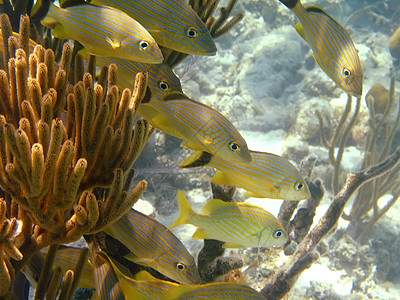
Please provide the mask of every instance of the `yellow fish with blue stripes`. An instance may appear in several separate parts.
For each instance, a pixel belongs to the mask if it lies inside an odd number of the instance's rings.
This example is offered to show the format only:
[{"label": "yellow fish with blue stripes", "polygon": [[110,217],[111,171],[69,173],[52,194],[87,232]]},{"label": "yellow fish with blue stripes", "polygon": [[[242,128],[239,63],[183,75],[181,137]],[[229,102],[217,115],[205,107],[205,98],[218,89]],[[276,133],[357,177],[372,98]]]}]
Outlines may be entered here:
[{"label": "yellow fish with blue stripes", "polygon": [[218,170],[211,181],[218,184],[236,186],[246,190],[245,196],[251,197],[262,198],[279,199],[289,201],[296,201],[308,199],[311,195],[307,184],[304,180],[295,166],[285,158],[277,155],[265,152],[250,151],[252,161],[248,163],[240,163],[228,161],[217,156],[206,157],[204,162],[204,153],[200,153],[196,156],[192,156],[181,163],[180,167],[186,168],[200,166],[208,166],[213,167]]},{"label": "yellow fish with blue stripes", "polygon": [[[100,56],[111,56],[148,63],[160,63],[164,60],[162,53],[154,39],[146,29],[138,22],[123,12],[115,8],[88,4],[73,6],[63,9],[51,3],[48,13],[41,22],[43,26],[53,28],[52,34],[56,37],[64,39],[71,39],[79,41],[87,50],[89,54]],[[43,5],[39,2],[38,6]]]},{"label": "yellow fish with blue stripes", "polygon": [[105,230],[106,233],[117,239],[125,245],[132,253],[127,255],[126,258],[138,264],[147,266],[153,268],[162,274],[178,282],[188,284],[198,284],[200,279],[194,259],[176,236],[163,225],[152,218],[141,213],[132,209],[116,222],[108,226]]},{"label": "yellow fish with blue stripes", "polygon": [[[37,44],[36,42],[31,39],[29,39],[29,50],[31,54],[33,52],[35,47]],[[4,44],[3,38],[2,31],[0,28],[0,52],[4,51],[3,50]],[[19,33],[15,32],[12,33],[14,37],[19,38]]]},{"label": "yellow fish with blue stripes", "polygon": [[[76,266],[78,260],[81,254],[82,250],[81,248],[78,248],[66,246],[59,246],[54,259],[54,265],[58,266],[62,269],[64,273],[68,270],[74,270]],[[89,258],[82,268],[82,272],[79,281],[78,286],[81,287],[91,289],[95,288],[94,285],[94,280],[93,267]]]},{"label": "yellow fish with blue stripes", "polygon": [[279,0],[286,6],[296,15],[300,22],[294,26],[296,30],[309,45],[313,52],[313,56],[322,69],[338,86],[351,95],[358,97],[362,96],[363,80],[363,72],[357,50],[351,38],[344,28],[335,20],[319,7],[315,6],[310,6],[305,8],[299,0]]},{"label": "yellow fish with blue stripes", "polygon": [[96,62],[100,67],[109,65],[113,63],[118,67],[117,80],[117,84],[121,91],[126,88],[132,89],[136,74],[140,72],[148,72],[148,86],[151,91],[151,96],[158,100],[160,100],[169,93],[174,91],[183,92],[179,78],[174,73],[171,68],[164,63],[158,64],[149,64],[113,57],[97,57]]},{"label": "yellow fish with blue stripes", "polygon": [[183,224],[191,224],[198,227],[192,238],[197,239],[214,239],[225,242],[224,248],[266,247],[277,246],[282,246],[288,241],[288,236],[284,228],[272,214],[262,208],[255,205],[244,203],[226,202],[219,199],[214,199],[208,202],[202,209],[202,214],[195,213],[181,190],[178,193],[178,200],[180,211],[180,215],[176,221],[170,226],[170,229]]},{"label": "yellow fish with blue stripes", "polygon": [[179,284],[169,281],[161,280],[154,277],[144,270],[134,275],[134,279],[123,271],[124,267],[117,263],[112,259],[107,256],[103,251],[101,254],[108,259],[112,266],[119,280],[120,285],[127,300],[162,300],[168,298],[164,298],[165,293],[166,293],[171,289],[179,286]]},{"label": "yellow fish with blue stripes", "polygon": [[251,161],[251,156],[247,147],[247,143],[230,121],[217,111],[211,107],[189,98],[185,94],[177,92],[171,92],[164,97],[162,101],[152,100],[148,102],[144,101],[139,107],[138,112],[142,117],[150,122],[155,127],[171,135],[184,140],[181,145],[192,150],[196,151],[195,156],[199,153],[206,152],[233,162],[247,162]]},{"label": "yellow fish with blue stripes", "polygon": [[96,297],[95,299],[106,300],[125,300],[126,298],[123,292],[121,285],[115,272],[110,262],[107,257],[103,256],[101,251],[95,242],[93,242],[89,245],[90,253],[90,258],[93,265],[94,273],[94,277]]},{"label": "yellow fish with blue stripes", "polygon": [[211,283],[194,286],[186,286],[182,285],[178,287],[171,289],[164,295],[164,299],[173,300],[190,300],[194,299],[199,300],[233,300],[238,299],[249,300],[267,300],[264,296],[254,289],[248,286],[239,284],[230,283],[222,282],[216,283]]},{"label": "yellow fish with blue stripes", "polygon": [[207,28],[196,12],[183,0],[94,0],[90,3],[111,6],[123,11],[142,24],[154,37],[158,44],[183,53],[199,55],[214,55],[216,52],[216,46]]}]

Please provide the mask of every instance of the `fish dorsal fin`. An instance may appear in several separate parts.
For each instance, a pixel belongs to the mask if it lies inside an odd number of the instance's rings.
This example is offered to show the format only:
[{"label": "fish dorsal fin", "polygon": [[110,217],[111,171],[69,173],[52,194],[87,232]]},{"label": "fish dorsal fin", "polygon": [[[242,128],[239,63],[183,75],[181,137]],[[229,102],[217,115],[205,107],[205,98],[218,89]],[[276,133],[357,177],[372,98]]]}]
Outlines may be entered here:
[{"label": "fish dorsal fin", "polygon": [[294,26],[298,34],[305,40],[304,27],[303,28],[302,24],[299,23],[295,25]]},{"label": "fish dorsal fin", "polygon": [[225,209],[225,208],[237,206],[236,203],[231,202],[227,202],[219,199],[211,199],[202,209],[202,213],[209,215],[210,214],[217,210],[221,209]]},{"label": "fish dorsal fin", "polygon": [[134,279],[138,281],[152,281],[159,280],[146,271],[144,270],[141,271],[135,274]]},{"label": "fish dorsal fin", "polygon": [[180,99],[180,100],[184,99],[187,100],[191,100],[188,96],[181,92],[174,91],[174,92],[169,93],[162,98],[163,101],[169,101],[176,100]]}]

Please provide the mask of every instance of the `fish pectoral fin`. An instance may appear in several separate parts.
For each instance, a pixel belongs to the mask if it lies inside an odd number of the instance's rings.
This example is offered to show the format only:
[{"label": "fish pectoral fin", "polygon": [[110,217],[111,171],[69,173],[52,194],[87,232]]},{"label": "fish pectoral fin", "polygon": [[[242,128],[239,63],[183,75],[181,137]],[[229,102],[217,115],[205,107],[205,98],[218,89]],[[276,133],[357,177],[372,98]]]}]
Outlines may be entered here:
[{"label": "fish pectoral fin", "polygon": [[156,35],[162,33],[162,30],[159,28],[146,28],[148,32],[152,35],[154,34]]},{"label": "fish pectoral fin", "polygon": [[206,145],[210,145],[214,143],[215,142],[211,139],[203,139],[203,143]]},{"label": "fish pectoral fin", "polygon": [[204,149],[202,146],[197,143],[192,141],[186,140],[185,140],[181,143],[181,147],[182,147],[197,151],[203,151]]},{"label": "fish pectoral fin", "polygon": [[205,239],[207,238],[204,229],[200,228],[197,228],[193,235],[192,234],[192,238],[197,239]]},{"label": "fish pectoral fin", "polygon": [[247,197],[261,198],[265,198],[264,196],[253,192],[252,192],[247,191],[243,194]]},{"label": "fish pectoral fin", "polygon": [[54,28],[57,23],[58,25],[59,21],[54,17],[50,16],[46,16],[43,20],[40,21],[43,26],[51,28]]},{"label": "fish pectoral fin", "polygon": [[135,263],[142,265],[151,266],[155,262],[154,258],[147,258],[139,257],[133,254],[134,253],[130,253],[124,256],[124,257],[129,260]]},{"label": "fish pectoral fin", "polygon": [[225,243],[221,246],[224,248],[246,248],[242,245],[240,245],[232,243]]},{"label": "fish pectoral fin", "polygon": [[233,179],[232,181],[229,176],[225,175],[223,172],[219,171],[217,171],[217,173],[212,177],[211,182],[218,184],[227,185],[235,186]]},{"label": "fish pectoral fin", "polygon": [[87,49],[85,48],[84,48],[78,51],[79,56],[80,54],[84,59],[88,59],[90,54],[89,54]]},{"label": "fish pectoral fin", "polygon": [[207,165],[210,161],[212,157],[212,155],[207,152],[203,151],[196,151],[194,154],[189,157],[179,164],[179,167],[182,168],[190,168],[194,167],[207,166]]},{"label": "fish pectoral fin", "polygon": [[115,41],[108,37],[106,37],[107,44],[108,43],[109,43],[113,49],[117,49],[117,48],[121,47],[121,43],[119,41]]},{"label": "fish pectoral fin", "polygon": [[302,24],[298,23],[294,25],[295,28],[299,35],[305,40],[304,26],[303,28]]},{"label": "fish pectoral fin", "polygon": [[144,270],[141,271],[135,274],[134,279],[138,281],[148,281],[157,280],[157,278],[156,278],[146,271]]}]

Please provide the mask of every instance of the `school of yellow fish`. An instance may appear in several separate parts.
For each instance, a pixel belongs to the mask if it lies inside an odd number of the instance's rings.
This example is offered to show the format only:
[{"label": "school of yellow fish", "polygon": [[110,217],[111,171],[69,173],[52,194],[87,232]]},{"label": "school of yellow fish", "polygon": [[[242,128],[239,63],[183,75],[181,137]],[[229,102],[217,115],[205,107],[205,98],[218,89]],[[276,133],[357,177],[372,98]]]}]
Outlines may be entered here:
[{"label": "school of yellow fish", "polygon": [[[85,47],[80,53],[84,57],[95,55],[100,66],[114,64],[118,67],[118,85],[121,89],[131,88],[136,74],[142,71],[148,72],[150,95],[139,107],[139,114],[157,128],[182,140],[182,146],[194,151],[193,155],[179,164],[181,168],[202,167],[214,167],[217,171],[211,182],[235,186],[245,189],[245,196],[293,201],[307,200],[310,196],[310,189],[294,165],[286,159],[274,154],[249,150],[245,140],[229,120],[213,108],[183,94],[179,79],[163,61],[163,55],[158,45],[188,54],[203,55],[214,55],[217,50],[209,31],[192,7],[183,0],[112,0],[72,1],[69,7],[55,5],[49,0],[38,0],[36,6],[47,4],[49,8],[48,13],[40,22],[51,29],[55,37],[79,41]],[[143,271],[133,275],[123,266],[111,258],[94,243],[90,244],[90,256],[83,272],[79,286],[95,289],[99,299],[265,299],[262,295],[248,286],[230,283],[200,284],[201,280],[193,257],[170,229],[183,224],[191,224],[198,227],[192,238],[199,239],[216,239],[224,242],[224,248],[267,247],[282,247],[288,240],[288,234],[275,216],[260,207],[245,203],[228,203],[215,198],[204,206],[201,214],[194,211],[183,193],[178,191],[180,217],[168,228],[154,219],[133,209],[118,221],[108,226],[105,232],[125,244],[131,253],[124,258],[154,269],[176,282],[160,280]],[[355,45],[345,29],[335,20],[320,8],[315,6],[304,7],[299,0],[279,0],[297,16],[299,23],[294,28],[311,48],[316,61],[321,68],[339,87],[352,96],[361,97],[363,73]],[[73,248],[64,248],[58,252],[55,263],[65,269],[73,269],[80,251]],[[42,259],[35,259],[25,271],[29,274],[34,273]]]}]

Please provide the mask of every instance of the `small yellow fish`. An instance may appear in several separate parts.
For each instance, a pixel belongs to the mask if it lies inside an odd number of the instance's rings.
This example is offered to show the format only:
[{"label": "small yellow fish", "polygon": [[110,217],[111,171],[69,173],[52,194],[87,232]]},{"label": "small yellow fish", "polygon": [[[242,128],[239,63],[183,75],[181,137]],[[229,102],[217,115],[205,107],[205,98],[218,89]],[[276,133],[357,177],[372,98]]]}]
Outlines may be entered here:
[{"label": "small yellow fish", "polygon": [[217,48],[206,26],[192,7],[183,0],[103,0],[92,0],[91,3],[114,7],[123,11],[142,24],[154,37],[158,44],[183,53],[201,55],[215,55]]},{"label": "small yellow fish", "polygon": [[304,181],[296,167],[286,159],[277,155],[265,152],[250,151],[252,161],[248,163],[238,163],[225,160],[214,155],[208,160],[203,163],[204,153],[201,153],[196,156],[192,156],[181,163],[180,167],[208,166],[216,168],[218,171],[210,181],[219,184],[235,186],[242,188],[246,190],[245,196],[252,197],[261,198],[280,199],[288,201],[296,201],[308,199],[310,196],[310,192],[307,183]]},{"label": "small yellow fish", "polygon": [[[57,266],[61,268],[63,275],[69,270],[75,270],[77,263],[83,249],[84,248],[78,248],[66,246],[59,246],[55,256],[53,266]],[[35,253],[33,257],[29,260],[28,264],[24,266],[23,272],[30,280],[37,283],[43,270],[45,260],[47,253],[43,251]],[[94,281],[93,268],[89,258],[88,259],[82,268],[80,277],[77,286],[84,288],[90,289],[94,289]]]},{"label": "small yellow fish", "polygon": [[118,278],[120,285],[125,296],[127,300],[160,300],[167,299],[162,296],[171,289],[179,286],[179,284],[169,281],[161,280],[154,277],[145,271],[141,271],[132,278],[122,271],[122,266],[118,264],[112,259],[107,256],[103,251],[101,254],[110,262]]},{"label": "small yellow fish", "polygon": [[90,258],[93,265],[94,273],[95,290],[97,295],[95,299],[106,300],[125,300],[126,298],[123,292],[121,285],[115,272],[110,262],[106,256],[102,255],[102,251],[101,251],[96,243],[92,242],[89,246],[90,252]]},{"label": "small yellow fish", "polygon": [[197,151],[194,155],[199,152],[204,151],[227,160],[237,162],[247,162],[251,161],[251,157],[247,147],[247,143],[230,121],[217,111],[211,107],[189,98],[184,93],[172,92],[165,96],[162,101],[152,100],[139,106],[138,113],[151,124],[157,128],[171,135],[184,140],[181,146]]},{"label": "small yellow fish", "polygon": [[[53,28],[52,34],[56,37],[66,39],[71,39],[79,41],[87,50],[89,54],[100,56],[111,56],[143,62],[150,63],[160,63],[164,60],[162,53],[154,39],[146,29],[138,22],[123,12],[115,8],[88,4],[74,6],[64,9],[50,3],[50,8],[48,13],[41,22],[43,26]],[[39,3],[38,6],[43,5]]]},{"label": "small yellow fish", "polygon": [[182,285],[178,287],[171,289],[164,295],[164,299],[173,300],[183,300],[185,299],[190,300],[194,299],[199,300],[229,300],[240,299],[247,300],[251,299],[258,300],[267,300],[264,296],[251,287],[244,285],[231,283],[221,282],[216,283],[211,283],[194,286],[186,286]]},{"label": "small yellow fish", "polygon": [[319,7],[315,6],[304,7],[300,0],[279,0],[286,6],[293,11],[301,23],[294,26],[296,30],[309,45],[313,51],[313,56],[322,69],[338,86],[351,95],[358,97],[362,96],[363,76],[363,72],[357,50],[351,38],[344,28],[335,20]]},{"label": "small yellow fish", "polygon": [[287,242],[288,236],[285,230],[276,218],[271,214],[262,208],[251,204],[243,203],[226,202],[218,199],[214,199],[208,202],[202,209],[203,214],[199,214],[194,212],[182,191],[178,191],[178,200],[180,211],[180,215],[170,228],[185,224],[191,224],[199,227],[194,234],[192,238],[199,239],[214,239],[226,242],[222,247],[229,248],[261,247],[282,246]]},{"label": "small yellow fish", "polygon": [[[35,47],[37,44],[36,42],[31,39],[29,39],[29,50],[31,54],[33,52]],[[3,36],[0,28],[0,52],[4,51],[3,50],[4,45]],[[13,32],[13,36],[19,38],[19,33],[15,32]]]},{"label": "small yellow fish", "polygon": [[148,72],[148,85],[151,91],[151,96],[160,101],[164,96],[173,91],[182,92],[181,84],[179,79],[170,68],[165,63],[157,64],[149,64],[137,62],[130,60],[122,59],[114,57],[97,57],[96,62],[100,67],[109,65],[113,63],[118,66],[117,80],[117,84],[121,91],[126,88],[132,89],[136,74],[139,72]]},{"label": "small yellow fish", "polygon": [[147,266],[154,269],[177,282],[189,284],[196,284],[200,282],[200,279],[194,259],[177,237],[163,225],[154,219],[132,209],[116,222],[108,226],[105,230],[105,232],[123,243],[132,253],[127,255],[126,258],[138,264]]}]

